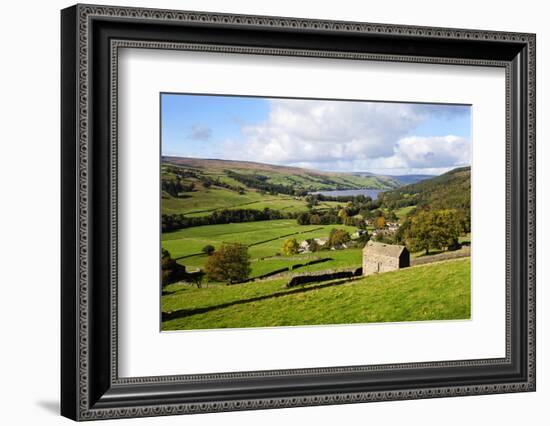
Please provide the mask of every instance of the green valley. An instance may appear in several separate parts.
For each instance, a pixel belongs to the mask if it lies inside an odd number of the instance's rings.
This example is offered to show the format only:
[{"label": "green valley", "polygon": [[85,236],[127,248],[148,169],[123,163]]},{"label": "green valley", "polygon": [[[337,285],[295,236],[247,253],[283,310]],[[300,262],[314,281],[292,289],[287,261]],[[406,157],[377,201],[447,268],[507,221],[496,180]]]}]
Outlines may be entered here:
[{"label": "green valley", "polygon": [[[470,307],[469,258],[470,168],[456,169],[440,176],[415,175],[400,177],[385,176],[368,173],[335,173],[250,162],[170,157],[162,157],[161,173],[163,330],[276,326],[469,318]],[[378,244],[409,248],[412,267],[362,277],[363,248],[369,241]],[[313,276],[317,282],[290,288],[289,283],[295,276]]]}]

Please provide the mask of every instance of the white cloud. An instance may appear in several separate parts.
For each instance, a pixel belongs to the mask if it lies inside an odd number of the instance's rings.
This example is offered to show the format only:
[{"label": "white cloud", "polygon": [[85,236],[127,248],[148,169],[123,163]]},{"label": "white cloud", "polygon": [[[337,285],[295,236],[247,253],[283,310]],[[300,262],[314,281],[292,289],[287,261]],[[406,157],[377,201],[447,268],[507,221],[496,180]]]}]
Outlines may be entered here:
[{"label": "white cloud", "polygon": [[428,137],[409,137],[410,132],[431,115],[438,114],[446,109],[427,105],[386,103],[332,102],[318,102],[295,100],[272,100],[270,112],[266,121],[256,125],[244,126],[242,130],[244,142],[227,142],[224,148],[225,158],[242,159],[243,152],[253,161],[313,168],[325,170],[360,171],[375,169],[401,169],[406,170],[451,168],[456,164],[469,164],[469,142],[456,136]]},{"label": "white cloud", "polygon": [[404,169],[440,169],[451,168],[470,164],[471,153],[470,151],[471,143],[466,139],[452,135],[445,136],[423,137],[416,136],[401,138],[394,147],[394,152],[392,156],[376,159],[372,161],[372,167],[379,168]]}]

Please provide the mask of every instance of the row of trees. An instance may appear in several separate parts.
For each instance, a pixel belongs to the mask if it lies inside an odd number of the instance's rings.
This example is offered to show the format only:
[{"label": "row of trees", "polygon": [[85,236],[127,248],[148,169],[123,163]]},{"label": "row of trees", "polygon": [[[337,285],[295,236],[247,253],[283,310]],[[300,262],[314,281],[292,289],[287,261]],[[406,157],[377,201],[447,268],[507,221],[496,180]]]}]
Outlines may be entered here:
[{"label": "row of trees", "polygon": [[359,217],[351,217],[344,208],[330,208],[326,210],[314,210],[307,212],[299,213],[296,219],[299,225],[318,225],[341,224],[349,226],[354,226],[361,229],[365,229],[366,227],[365,221]]},{"label": "row of trees", "polygon": [[244,194],[245,190],[239,186],[232,185],[219,179],[218,177],[212,178],[208,176],[200,175],[199,179],[206,190],[212,186],[220,187],[231,190],[239,193],[240,194]]},{"label": "row of trees", "polygon": [[195,188],[195,184],[192,182],[188,183],[184,183],[180,178],[171,180],[162,179],[161,186],[162,191],[166,192],[173,197],[179,197],[179,194],[183,192],[192,192]]},{"label": "row of trees", "polygon": [[314,211],[299,213],[296,219],[299,225],[320,225],[337,224],[341,223],[341,219],[338,216],[338,210],[334,209],[327,209],[329,210],[318,211]]},{"label": "row of trees", "polygon": [[306,196],[306,202],[314,206],[318,205],[320,201],[321,202],[333,202],[346,203],[346,206],[351,209],[354,209],[356,214],[362,209],[373,210],[379,208],[380,204],[378,200],[373,200],[370,196],[360,195],[332,196],[320,194],[310,194]]},{"label": "row of trees", "polygon": [[196,189],[195,180],[201,183],[203,187],[207,189],[213,186],[224,188],[241,193],[245,193],[244,188],[222,181],[219,177],[211,177],[191,170],[175,167],[166,167],[163,171],[161,182],[161,189],[173,197],[178,197],[181,192],[191,192]]},{"label": "row of trees", "polygon": [[390,211],[385,213],[378,209],[374,211],[354,216],[352,211],[345,207],[331,208],[322,211],[314,210],[298,214],[296,222],[300,225],[318,225],[341,224],[356,227],[360,229],[366,229],[366,224],[365,219],[371,219],[375,228],[380,229],[385,228],[387,221],[398,221],[397,217],[393,211]]},{"label": "row of trees", "polygon": [[293,213],[284,213],[278,210],[264,208],[263,210],[247,209],[224,209],[215,211],[209,215],[203,216],[192,217],[181,214],[162,214],[162,232],[168,232],[180,229],[198,226],[218,224],[237,223],[294,218],[297,216]]},{"label": "row of trees", "polygon": [[296,192],[293,186],[272,183],[268,182],[269,177],[256,174],[243,174],[228,170],[224,170],[227,176],[243,184],[247,187],[256,189],[266,193],[277,194],[296,195]]},{"label": "row of trees", "polygon": [[[322,175],[316,175],[315,178],[309,177],[313,185],[305,186],[299,186],[295,184],[281,184],[269,182],[270,177],[259,174],[244,174],[229,170],[224,170],[225,174],[250,188],[253,188],[265,193],[276,194],[282,194],[298,196],[306,196],[306,202],[312,206],[316,205],[319,200],[336,201],[340,201],[339,198],[324,196],[320,194],[309,194],[310,191],[314,190],[313,187],[319,187],[319,184],[324,185],[329,185],[334,189],[338,190],[349,189],[349,187],[333,181]],[[348,201],[349,197],[343,197],[344,201]],[[356,187],[356,185],[351,183],[352,187]],[[305,175],[304,178],[309,179]]]},{"label": "row of trees", "polygon": [[[361,229],[365,229],[366,225],[365,220],[373,220],[375,227],[379,228],[383,228],[387,221],[397,221],[398,219],[395,213],[392,209],[388,209],[382,210],[382,206],[380,202],[372,200],[372,198],[364,195],[331,197],[318,194],[310,194],[305,199],[308,204],[309,210],[298,215],[297,219],[297,223],[301,225],[334,224],[343,224],[349,226],[354,226]],[[322,210],[316,209],[320,201],[332,201],[345,202],[345,205]]]}]

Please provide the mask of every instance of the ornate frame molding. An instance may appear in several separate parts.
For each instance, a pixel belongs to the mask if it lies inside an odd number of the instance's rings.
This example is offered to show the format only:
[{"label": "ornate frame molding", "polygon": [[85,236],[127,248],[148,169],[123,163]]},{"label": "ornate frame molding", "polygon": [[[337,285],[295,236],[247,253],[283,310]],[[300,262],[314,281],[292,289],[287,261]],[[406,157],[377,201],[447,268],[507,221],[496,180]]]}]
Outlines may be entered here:
[{"label": "ornate frame molding", "polygon": [[[76,277],[64,283],[64,291],[73,287],[76,304],[74,310],[64,316],[62,321],[75,320],[76,333],[66,345],[77,353],[74,365],[74,384],[63,384],[67,390],[77,392],[74,402],[63,393],[65,415],[78,420],[256,409],[454,396],[527,391],[535,390],[535,41],[534,34],[347,22],[133,8],[78,5],[65,12],[70,34],[76,38],[74,54],[76,106],[63,106],[76,108],[74,137],[63,141],[64,146],[74,144],[76,166],[74,172],[75,203],[72,207],[76,216],[75,246],[71,257],[63,262],[75,261]],[[90,118],[93,106],[91,72],[92,22],[97,20],[128,21],[146,24],[213,25],[225,27],[286,30],[302,32],[341,33],[395,37],[409,37],[413,40],[457,40],[514,44],[525,49],[527,75],[525,79],[526,173],[525,191],[527,234],[526,242],[527,280],[525,284],[526,306],[526,374],[524,380],[490,384],[445,386],[391,390],[328,393],[302,396],[288,396],[219,400],[207,402],[170,402],[140,405],[101,403],[90,387],[91,375],[96,373],[90,362],[92,340],[90,308],[92,219],[93,210],[92,175]],[[491,60],[454,57],[420,56],[270,47],[257,47],[164,41],[125,40],[111,39],[110,44],[110,156],[111,160],[110,177],[110,331],[111,356],[109,370],[110,387],[117,389],[126,386],[167,385],[174,383],[285,376],[294,377],[312,374],[322,375],[408,369],[481,366],[510,364],[512,353],[512,266],[510,260],[512,253],[512,164],[515,160],[511,145],[515,130],[510,126],[513,110],[512,99],[517,90],[512,79],[515,64],[510,60]],[[345,59],[492,66],[506,68],[507,138],[507,187],[506,334],[506,358],[462,361],[293,370],[282,370],[185,376],[169,376],[121,379],[117,372],[117,167],[117,77],[119,48],[145,48],[227,52],[239,54],[291,55]]]}]

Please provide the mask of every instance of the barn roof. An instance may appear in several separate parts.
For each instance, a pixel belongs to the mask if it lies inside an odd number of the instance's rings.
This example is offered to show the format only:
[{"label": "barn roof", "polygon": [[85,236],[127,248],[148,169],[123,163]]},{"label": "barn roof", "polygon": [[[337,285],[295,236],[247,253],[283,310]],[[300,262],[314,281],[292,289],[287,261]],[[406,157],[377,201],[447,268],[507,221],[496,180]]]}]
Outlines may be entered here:
[{"label": "barn roof", "polygon": [[369,241],[365,246],[362,253],[372,253],[379,254],[391,257],[400,257],[404,250],[406,250],[406,247],[401,245],[393,245],[377,242]]}]

